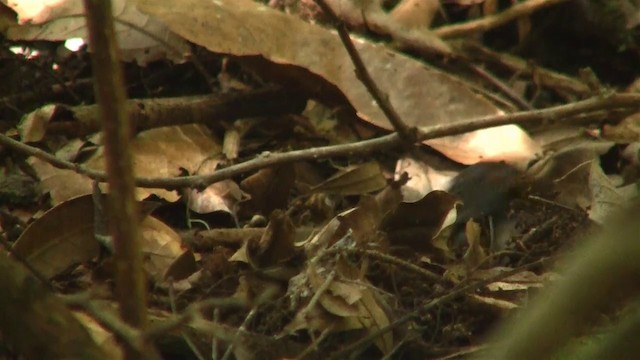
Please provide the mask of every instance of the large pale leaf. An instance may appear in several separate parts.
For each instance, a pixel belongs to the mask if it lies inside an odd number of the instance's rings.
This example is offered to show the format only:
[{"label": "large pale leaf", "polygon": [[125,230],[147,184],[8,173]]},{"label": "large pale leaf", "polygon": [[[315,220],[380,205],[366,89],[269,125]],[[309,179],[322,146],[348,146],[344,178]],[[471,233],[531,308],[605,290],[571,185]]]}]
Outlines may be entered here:
[{"label": "large pale leaf", "polygon": [[[236,56],[241,62],[259,72],[262,77],[301,89],[325,101],[337,103],[346,99],[362,118],[378,126],[389,129],[390,125],[367,90],[357,78],[351,60],[336,33],[248,0],[222,0],[214,1],[182,0],[179,7],[169,1],[139,0],[139,10],[155,16],[177,34],[214,52]],[[454,123],[462,119],[498,114],[499,110],[488,101],[472,92],[464,83],[417,60],[391,50],[383,45],[354,38],[354,42],[370,73],[406,123],[419,126]],[[432,140],[428,143],[455,160],[467,163],[499,157],[528,158],[538,149],[518,127],[507,126],[487,130],[483,136]]]}]

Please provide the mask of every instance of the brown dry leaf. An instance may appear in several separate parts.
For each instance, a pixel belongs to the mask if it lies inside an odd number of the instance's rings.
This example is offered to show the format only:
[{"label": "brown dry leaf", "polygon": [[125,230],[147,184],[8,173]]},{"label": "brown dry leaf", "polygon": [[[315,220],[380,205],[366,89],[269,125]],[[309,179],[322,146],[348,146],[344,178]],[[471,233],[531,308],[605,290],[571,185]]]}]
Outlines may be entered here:
[{"label": "brown dry leaf", "polygon": [[27,161],[34,169],[40,180],[39,188],[44,193],[49,193],[51,198],[51,202],[54,206],[76,197],[92,193],[92,180],[71,170],[59,169],[44,161],[34,157],[30,157]]},{"label": "brown dry leaf", "polygon": [[344,238],[346,234],[350,232],[350,237],[355,243],[363,245],[368,244],[376,244],[381,245],[382,239],[377,232],[384,214],[393,210],[394,206],[397,206],[401,198],[399,190],[384,192],[382,193],[389,194],[394,193],[396,196],[391,195],[384,197],[377,196],[376,198],[366,195],[362,196],[357,207],[344,211],[337,215],[331,220],[318,232],[305,241],[296,245],[305,247],[308,256],[313,256],[317,251],[331,247],[338,241]]},{"label": "brown dry leaf", "polygon": [[[44,276],[48,278],[53,277],[71,266],[91,259],[99,254],[99,245],[95,238],[94,224],[94,203],[91,195],[84,195],[61,203],[48,211],[29,226],[14,244],[14,251],[25,259]],[[182,249],[180,236],[173,230],[159,220],[151,217],[143,210],[145,218],[141,223],[142,235],[142,248],[146,256],[145,267],[155,280],[160,281],[169,276],[175,279],[183,279],[195,271],[195,261],[189,250]],[[142,208],[148,207],[143,204]]]},{"label": "brown dry leaf", "polygon": [[[526,297],[532,289],[542,288],[542,286],[555,276],[551,273],[545,273],[541,275],[536,274],[530,271],[523,271],[486,285],[486,289],[489,293],[484,295],[476,294],[470,294],[469,297],[474,303],[486,306],[490,309],[502,313],[517,307],[521,303],[522,297]],[[514,269],[503,267],[495,267],[489,269],[477,270],[470,274],[470,278],[476,280],[485,280],[494,278],[505,272],[511,271]]]},{"label": "brown dry leaf", "polygon": [[234,261],[243,262],[249,264],[255,269],[262,269],[278,265],[283,263],[290,259],[294,254],[295,249],[294,244],[296,233],[294,225],[286,213],[280,210],[276,210],[272,214],[268,225],[259,241],[244,241],[243,245],[232,255],[229,261]]},{"label": "brown dry leaf", "polygon": [[515,309],[519,307],[516,303],[510,301],[474,294],[467,295],[473,302],[487,306],[496,309],[500,311],[507,311]]},{"label": "brown dry leaf", "polygon": [[350,232],[350,238],[356,243],[362,245],[384,245],[383,239],[378,232],[382,220],[386,214],[393,212],[401,201],[402,196],[400,190],[397,188],[389,186],[374,197],[367,195],[363,195],[356,207],[342,212],[329,221],[320,231],[309,238],[305,241],[297,244],[297,246],[303,246],[310,257],[314,255],[317,251],[331,247],[338,241],[342,239]]},{"label": "brown dry leaf", "polygon": [[[171,228],[159,220],[149,215],[141,224],[142,239],[141,243],[142,251],[145,256],[144,267],[147,272],[155,281],[160,282],[171,277],[178,280],[186,277],[195,271],[195,258],[193,262],[193,267],[180,268],[176,263],[185,261],[185,255],[187,258],[187,267],[189,264],[189,255],[184,253],[190,253],[189,249],[183,249],[181,237]],[[169,270],[175,271],[176,273],[170,273]]]},{"label": "brown dry leaf", "polygon": [[[355,303],[361,299],[363,289],[353,284],[342,283],[339,285],[333,285],[337,280],[333,279],[330,286],[341,287],[343,291],[342,292],[346,297],[335,294],[327,290],[319,297],[319,304],[328,312],[339,317],[356,317],[360,314],[358,307]],[[311,292],[316,293],[324,284],[330,271],[326,268],[317,266],[312,263],[305,272],[308,276]]]},{"label": "brown dry leaf", "polygon": [[306,118],[308,119],[310,125],[316,133],[321,134],[324,139],[333,144],[342,144],[358,141],[358,135],[352,126],[336,118],[336,110],[326,106],[321,103],[314,100],[309,100],[305,109],[302,114]]},{"label": "brown dry leaf", "polygon": [[429,28],[434,17],[437,13],[439,9],[439,0],[403,0],[394,8],[390,15],[394,21],[407,28]]},{"label": "brown dry leaf", "polygon": [[[448,157],[458,162],[465,164],[474,164],[480,161],[498,161],[503,160],[509,163],[516,164],[520,164],[532,159],[541,151],[540,146],[536,143],[519,127],[515,125],[507,125],[479,130],[459,135],[440,138],[428,141],[427,144],[431,146]],[[452,124],[456,120],[451,118]]]},{"label": "brown dry leaf", "polygon": [[[399,205],[396,210],[387,214],[384,219],[382,225],[382,229],[387,232],[390,242],[395,245],[401,245],[409,246],[417,250],[425,250],[433,246],[447,252],[446,240],[446,236],[438,236],[442,230],[448,227],[455,222],[456,216],[456,205],[458,201],[453,195],[443,191],[432,191],[423,198],[416,202],[412,203],[408,203],[404,202]],[[435,241],[433,240],[443,239],[443,241]]]},{"label": "brown dry leaf", "polygon": [[410,157],[402,157],[396,162],[396,166],[394,178],[397,182],[404,172],[408,175],[409,179],[401,188],[403,198],[402,202],[409,203],[416,202],[423,198],[432,191],[437,190],[445,190],[449,188],[451,180],[455,177],[456,171],[449,171],[437,170],[432,167],[426,162],[416,158]]},{"label": "brown dry leaf", "polygon": [[588,210],[590,219],[600,223],[613,211],[619,208],[637,194],[636,186],[626,187],[620,187],[615,184],[612,179],[605,175],[599,161],[598,157],[609,151],[614,144],[610,142],[597,141],[590,141],[566,148],[537,165],[532,171],[538,178],[553,182],[558,194],[555,201],[571,208]]},{"label": "brown dry leaf", "polygon": [[[494,282],[486,286],[487,290],[492,292],[507,291],[514,291],[527,290],[531,288],[541,288],[545,282],[552,280],[555,275],[551,273],[547,273],[540,275],[530,271],[523,271],[512,275],[499,281]],[[499,267],[493,267],[495,268],[479,270],[472,274],[472,279],[484,280],[493,278],[504,272],[511,271],[511,268]]]},{"label": "brown dry leaf", "polygon": [[478,267],[485,260],[487,256],[485,251],[482,247],[480,243],[481,228],[479,224],[472,220],[470,220],[466,223],[465,232],[468,243],[468,248],[463,257],[464,262],[467,267],[468,273],[470,273]]},{"label": "brown dry leaf", "polygon": [[99,254],[99,245],[94,236],[94,207],[92,195],[85,195],[66,201],[51,209],[31,224],[27,228],[13,246],[13,251],[27,261],[41,274],[47,278],[53,277],[73,265],[89,260]]},{"label": "brown dry leaf", "polygon": [[[248,0],[221,0],[213,2],[203,2],[196,0],[185,0],[177,8],[170,3],[148,0],[139,0],[140,10],[156,16],[171,29],[185,38],[214,52],[232,55],[267,79],[297,88],[329,103],[342,103],[344,95],[360,117],[382,128],[392,128],[368,91],[356,77],[351,60],[336,34],[330,31]],[[461,120],[501,113],[493,104],[472,92],[465,84],[448,75],[411,58],[380,45],[354,38],[354,42],[370,73],[403,119],[410,126],[422,126],[454,123]],[[426,142],[456,161],[468,164],[491,159],[530,159],[539,149],[518,126],[509,125]]]},{"label": "brown dry leaf", "polygon": [[354,165],[341,170],[322,183],[312,189],[313,192],[325,192],[343,195],[362,195],[383,189],[387,185],[386,180],[382,173],[382,170],[378,162],[372,161],[366,163]]},{"label": "brown dry leaf", "polygon": [[[360,269],[343,259],[339,259],[331,271],[327,266],[321,266],[312,260],[302,275],[306,277],[309,285],[308,294],[314,294],[324,288],[324,292],[320,296],[318,302],[325,313],[317,307],[309,309],[305,306],[299,311],[294,319],[286,328],[290,330],[307,329],[325,330],[329,328],[334,332],[364,329],[370,334],[390,324],[390,320],[372,292],[371,286],[366,280],[362,278]],[[384,354],[388,353],[392,349],[393,336],[390,332],[376,339],[375,343]],[[337,274],[333,279],[327,278],[333,270]],[[330,284],[324,284],[329,280]]]},{"label": "brown dry leaf", "polygon": [[238,281],[238,285],[232,297],[238,300],[241,305],[251,308],[261,304],[267,301],[272,301],[284,294],[284,289],[282,283],[249,273],[239,275]]},{"label": "brown dry leaf", "polygon": [[[123,351],[113,333],[110,332],[103,328],[95,319],[84,313],[79,311],[73,311],[72,313],[77,320],[86,328],[94,342],[104,350],[109,359],[116,360],[125,359]],[[114,311],[112,315],[116,317],[119,315]]]},{"label": "brown dry leaf", "polygon": [[[186,189],[183,193],[186,199],[189,209],[197,213],[202,214],[210,213],[218,211],[229,213],[235,218],[237,214],[238,203],[244,200],[246,196],[234,181],[227,179],[215,183],[208,186],[205,190],[201,191],[197,189]],[[194,175],[209,174],[215,172],[219,161],[211,158],[205,158],[199,166]]]},{"label": "brown dry leaf", "polygon": [[242,212],[251,215],[258,213],[262,214],[266,216],[276,209],[284,209],[287,207],[290,192],[296,180],[296,172],[293,164],[285,164],[285,165],[263,169],[243,180],[240,185],[241,189],[250,195],[250,199],[242,204]]},{"label": "brown dry leaf", "polygon": [[210,213],[220,211],[231,214],[236,218],[236,211],[238,204],[245,198],[244,194],[233,180],[224,180],[210,185],[203,191],[195,189],[188,189],[185,193],[189,209],[197,213],[202,214]]},{"label": "brown dry leaf", "polygon": [[[163,280],[178,281],[184,280],[190,277],[198,271],[195,254],[189,249],[185,249],[182,254],[175,258],[173,262],[169,266],[166,270],[164,274]],[[187,281],[187,287],[190,287],[191,282]],[[185,290],[184,286],[182,289]]]},{"label": "brown dry leaf", "polygon": [[55,112],[59,109],[58,105],[49,104],[39,108],[29,113],[22,118],[18,126],[18,130],[22,141],[26,143],[31,142],[36,142],[41,141],[44,137],[49,121],[55,116]]},{"label": "brown dry leaf", "polygon": [[[206,126],[193,124],[180,126],[162,127],[141,132],[133,140],[131,144],[131,155],[136,176],[153,177],[170,177],[179,176],[182,168],[191,174],[196,173],[203,163],[214,156],[220,154],[221,146]],[[137,188],[136,195],[139,200],[154,194],[170,202],[177,201],[179,197],[175,191],[169,191],[162,189],[149,189]],[[103,148],[85,163],[89,168],[104,170],[104,157]]]},{"label": "brown dry leaf", "polygon": [[[144,29],[144,33],[124,24],[116,22],[115,27],[122,58],[126,61],[134,60],[143,65],[152,61],[167,58],[176,61],[182,61],[185,54],[189,54],[189,46],[184,40],[167,30],[162,24],[137,10],[134,0],[113,0],[112,5],[114,17],[118,20],[126,21]],[[7,37],[14,40],[37,40],[62,41],[72,38],[82,38],[88,41],[84,18],[80,16],[84,14],[82,1],[72,0],[42,1],[12,1],[2,0],[18,13],[20,25],[11,26],[6,33]],[[168,51],[166,47],[146,34],[151,34],[169,44],[174,51]]]},{"label": "brown dry leaf", "polygon": [[[359,317],[351,317],[347,319],[351,326],[355,326],[359,325],[366,329],[370,334],[374,333],[378,330],[387,327],[390,323],[389,315],[382,308],[390,308],[382,303],[382,297],[374,295],[372,287],[364,277],[364,273],[361,268],[366,265],[355,266],[347,261],[341,257],[334,267],[341,276],[354,282],[359,282],[363,287],[359,294],[362,294],[357,303],[359,312]],[[375,342],[376,344],[384,354],[388,354],[392,350],[393,344],[393,333],[389,332],[377,338]]]},{"label": "brown dry leaf", "polygon": [[342,238],[346,234],[347,230],[342,224],[338,216],[337,216],[332,219],[317,232],[313,234],[307,239],[296,244],[297,247],[304,248],[308,255],[308,256],[312,256],[322,249],[326,249],[327,248]]},{"label": "brown dry leaf", "polygon": [[271,214],[269,223],[258,243],[257,250],[257,260],[260,267],[267,267],[283,263],[290,259],[294,254],[294,243],[296,235],[294,224],[286,213],[281,210],[276,210]]},{"label": "brown dry leaf", "polygon": [[635,183],[625,187],[619,187],[613,182],[611,178],[606,175],[598,162],[595,161],[591,163],[589,180],[588,184],[592,198],[592,204],[588,209],[589,218],[603,225],[606,219],[608,219],[612,213],[621,209],[633,199],[638,197],[638,188]]},{"label": "brown dry leaf", "polygon": [[357,244],[364,245],[371,245],[379,242],[380,240],[376,230],[379,229],[381,221],[385,212],[380,206],[376,199],[370,196],[362,196],[356,208],[343,212],[337,216],[342,225],[351,231],[351,237]]},{"label": "brown dry leaf", "polygon": [[338,325],[341,321],[341,318],[331,314],[322,307],[316,306],[305,312],[301,311],[297,312],[293,320],[284,327],[284,332],[289,334],[296,331],[308,329],[322,331],[326,329],[332,329]]},{"label": "brown dry leaf", "polygon": [[640,113],[636,113],[627,117],[616,125],[611,125],[605,124],[603,130],[603,138],[620,143],[631,143],[640,141]]}]

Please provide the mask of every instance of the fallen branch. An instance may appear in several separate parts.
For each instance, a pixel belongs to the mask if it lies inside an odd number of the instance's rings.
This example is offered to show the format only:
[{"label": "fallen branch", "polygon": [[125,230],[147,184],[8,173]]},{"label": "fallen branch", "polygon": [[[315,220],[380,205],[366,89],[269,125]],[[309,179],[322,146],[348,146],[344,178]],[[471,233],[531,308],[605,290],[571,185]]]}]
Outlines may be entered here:
[{"label": "fallen branch", "polygon": [[[185,187],[194,187],[199,188],[246,173],[281,164],[343,156],[361,156],[376,151],[391,149],[402,145],[400,138],[395,132],[381,137],[347,144],[319,147],[282,153],[272,153],[266,152],[248,161],[217,170],[211,174],[166,178],[151,178],[139,177],[135,179],[136,186],[144,188],[160,188],[173,189]],[[560,122],[569,122],[573,120],[582,121],[585,114],[605,110],[609,111],[625,109],[640,109],[640,94],[625,93],[624,94],[613,93],[609,95],[601,95],[577,102],[539,110],[526,111],[509,114],[488,116],[461,121],[453,124],[443,124],[419,128],[418,140],[422,141],[508,124],[526,124],[544,121],[549,124]],[[72,170],[101,182],[106,181],[106,174],[77,164],[60,159],[40,149],[21,143],[0,133],[0,143],[10,147],[24,154],[37,157],[58,168]]]}]

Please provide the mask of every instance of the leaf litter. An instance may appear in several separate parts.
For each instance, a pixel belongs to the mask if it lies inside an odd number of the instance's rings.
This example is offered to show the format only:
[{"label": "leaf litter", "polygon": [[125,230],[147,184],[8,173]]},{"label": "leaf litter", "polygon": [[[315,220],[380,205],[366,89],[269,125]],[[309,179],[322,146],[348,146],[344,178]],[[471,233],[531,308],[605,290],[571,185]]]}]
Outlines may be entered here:
[{"label": "leaf litter", "polygon": [[[546,284],[556,280],[552,265],[582,237],[605,222],[606,217],[636,195],[638,154],[617,152],[614,171],[606,167],[605,156],[639,139],[632,119],[603,129],[609,140],[589,138],[574,125],[568,136],[550,143],[542,140],[546,130],[509,125],[429,140],[418,146],[353,155],[349,150],[331,158],[312,150],[374,138],[392,128],[366,88],[356,76],[349,57],[333,31],[249,0],[174,3],[140,0],[132,16],[161,23],[160,30],[209,50],[198,53],[217,73],[220,89],[239,87],[223,84],[234,80],[248,94],[268,81],[312,99],[304,111],[274,111],[264,102],[242,104],[263,109],[265,116],[232,118],[227,113],[188,125],[174,109],[175,123],[138,131],[132,142],[136,176],[153,179],[210,174],[252,159],[266,163],[220,182],[181,188],[162,186],[138,187],[138,200],[156,200],[162,204],[141,220],[145,266],[150,287],[149,308],[159,322],[211,298],[225,304],[197,312],[179,331],[191,339],[185,358],[197,351],[216,357],[229,350],[237,359],[354,357],[435,358],[476,351],[490,329]],[[13,252],[64,293],[90,292],[113,305],[111,257],[97,242],[96,221],[105,221],[90,197],[92,180],[78,172],[57,167],[33,154],[25,160],[39,188],[25,200],[10,196],[2,206],[2,230],[14,237]],[[421,127],[454,125],[460,121],[509,113],[454,71],[447,72],[389,47],[354,35],[353,39],[369,71],[408,125]],[[83,136],[57,135],[52,107],[43,103],[6,133],[96,171],[104,170],[101,142]],[[149,99],[178,82],[179,76],[201,76],[177,63],[157,70],[167,79],[133,95]],[[425,19],[409,16],[410,1],[390,13],[393,21],[408,21],[404,29],[430,28],[434,1],[415,2],[430,10]],[[269,164],[277,154],[307,149],[311,155],[296,162]],[[65,38],[46,22],[39,39]],[[135,52],[131,55],[142,65],[153,60]],[[11,35],[27,41],[34,38],[14,30]],[[6,165],[5,173],[28,171]],[[103,328],[84,318],[87,327]],[[557,90],[550,86],[543,90],[552,95]],[[150,81],[151,71],[139,81]]]}]

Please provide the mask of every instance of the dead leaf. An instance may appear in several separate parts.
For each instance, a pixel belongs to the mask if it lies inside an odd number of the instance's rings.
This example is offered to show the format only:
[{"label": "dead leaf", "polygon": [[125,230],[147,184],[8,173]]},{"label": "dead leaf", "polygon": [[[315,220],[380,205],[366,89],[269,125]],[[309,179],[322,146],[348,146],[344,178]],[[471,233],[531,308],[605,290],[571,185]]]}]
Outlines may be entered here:
[{"label": "dead leaf", "polygon": [[463,257],[463,259],[467,267],[469,274],[483,263],[487,256],[485,251],[481,245],[481,229],[479,224],[472,220],[470,220],[466,223],[465,232],[468,244],[468,248]]},{"label": "dead leaf", "polygon": [[[113,14],[116,19],[132,23],[136,26],[144,29],[144,33],[122,23],[116,22],[115,29],[121,56],[126,61],[136,60],[139,64],[143,65],[155,60],[169,58],[176,62],[183,61],[184,55],[189,53],[189,46],[184,40],[167,30],[162,24],[137,10],[135,0],[113,0],[112,4]],[[84,18],[79,15],[85,14],[82,2],[74,0],[58,0],[54,1],[12,1],[7,4],[18,13],[20,25],[11,26],[6,33],[9,38],[15,40],[37,40],[62,41],[72,38],[82,38],[88,41]],[[151,34],[155,37],[162,39],[164,43],[160,43],[146,34]],[[166,46],[169,46],[176,51],[169,51]]]},{"label": "dead leaf", "polygon": [[294,164],[287,164],[285,165],[263,169],[241,181],[240,187],[251,197],[248,201],[242,203],[242,213],[252,215],[258,213],[267,216],[273,211],[277,209],[285,209],[289,200],[290,192],[296,180]]},{"label": "dead leaf", "polygon": [[263,269],[282,264],[291,258],[294,254],[294,243],[296,236],[295,227],[287,215],[282,210],[276,210],[272,214],[268,225],[261,237],[259,241],[245,241],[241,247],[231,256],[230,261],[234,261],[243,262],[249,264],[255,269]]},{"label": "dead leaf", "polygon": [[403,198],[402,202],[409,203],[417,202],[433,190],[448,190],[451,181],[456,174],[456,171],[451,171],[437,170],[431,166],[425,161],[412,157],[404,157],[399,159],[396,163],[395,175],[394,179],[397,181],[403,173],[407,174],[409,178],[406,184],[401,187]]},{"label": "dead leaf", "polygon": [[340,171],[311,190],[315,192],[326,192],[343,195],[360,195],[369,193],[380,190],[386,186],[386,180],[382,173],[382,170],[378,162],[372,161],[367,163],[350,166]]},{"label": "dead leaf", "polygon": [[441,230],[451,225],[455,218],[455,206],[458,200],[452,195],[443,191],[432,191],[423,198],[416,202],[412,203],[401,203],[395,211],[386,214],[382,224],[382,229],[387,233],[392,244],[409,246],[417,250],[424,250],[430,248],[433,244],[432,239],[436,238]]},{"label": "dead leaf", "polygon": [[47,126],[51,118],[53,118],[55,113],[59,106],[51,104],[37,109],[29,113],[22,118],[18,126],[21,140],[26,143],[31,142],[37,142],[42,140],[46,132]]},{"label": "dead leaf", "polygon": [[[121,348],[114,334],[108,331],[99,324],[95,319],[84,313],[79,311],[73,311],[72,313],[76,318],[87,330],[95,343],[103,349],[107,355],[109,359],[116,360],[125,359],[124,352]],[[118,317],[117,312],[114,310],[111,316]]]},{"label": "dead leaf", "polygon": [[[145,256],[144,267],[148,274],[157,282],[161,282],[171,276],[177,276],[181,278],[188,276],[191,269],[195,270],[195,267],[182,269],[175,263],[178,261],[185,261],[184,256],[190,257],[183,253],[191,251],[182,247],[182,241],[179,235],[171,228],[159,220],[149,215],[141,224],[142,237],[141,242],[142,251]],[[169,269],[178,273],[173,274],[168,273]],[[185,272],[177,272],[179,268]]]},{"label": "dead leaf", "polygon": [[403,0],[394,8],[390,15],[396,22],[407,28],[423,28],[427,29],[429,28],[434,17],[437,13],[439,9],[439,0]]},{"label": "dead leaf", "polygon": [[[357,79],[351,60],[336,34],[318,26],[307,23],[249,0],[221,0],[213,2],[186,0],[177,8],[166,2],[140,0],[140,10],[156,16],[171,29],[185,38],[214,52],[236,56],[244,64],[252,68],[264,78],[299,89],[330,104],[344,105],[344,96],[361,118],[385,129],[392,128],[364,85]],[[353,37],[354,43],[373,78],[388,96],[395,109],[409,126],[427,126],[439,124],[451,124],[471,118],[499,114],[500,110],[488,101],[472,92],[465,84],[438,70],[381,45]],[[508,125],[470,133],[466,135],[429,141],[427,143],[457,161],[467,164],[490,159],[530,159],[539,149],[518,126]],[[202,31],[200,26],[206,27],[207,31]]]},{"label": "dead leaf", "polygon": [[85,195],[63,202],[49,210],[41,217],[31,223],[14,244],[13,251],[31,264],[31,266],[46,278],[51,278],[72,266],[89,260],[98,255],[100,246],[94,237],[94,226],[93,217],[94,212],[92,195]]},{"label": "dead leaf", "polygon": [[620,143],[625,143],[640,142],[640,113],[636,113],[627,117],[616,125],[612,125],[604,124],[603,131],[603,138]]},{"label": "dead leaf", "polygon": [[[172,177],[181,175],[181,169],[185,170],[190,174],[196,173],[204,162],[220,154],[221,146],[209,129],[205,126],[196,124],[175,126],[157,128],[140,132],[133,140],[131,144],[131,155],[136,176],[153,177]],[[144,199],[153,194],[171,202],[176,202],[180,198],[176,191],[168,191],[164,189],[150,189],[136,188],[136,195],[138,199]],[[84,164],[95,170],[104,170],[104,149],[100,148],[98,152]]]},{"label": "dead leaf", "polygon": [[33,168],[40,179],[39,187],[43,193],[49,193],[51,198],[52,205],[57,205],[74,198],[92,193],[92,180],[83,175],[71,170],[66,170],[57,168],[46,162],[35,157],[30,157],[27,161]]}]

